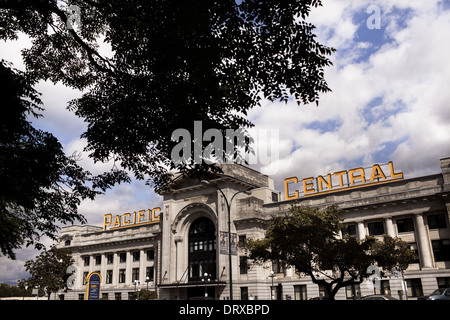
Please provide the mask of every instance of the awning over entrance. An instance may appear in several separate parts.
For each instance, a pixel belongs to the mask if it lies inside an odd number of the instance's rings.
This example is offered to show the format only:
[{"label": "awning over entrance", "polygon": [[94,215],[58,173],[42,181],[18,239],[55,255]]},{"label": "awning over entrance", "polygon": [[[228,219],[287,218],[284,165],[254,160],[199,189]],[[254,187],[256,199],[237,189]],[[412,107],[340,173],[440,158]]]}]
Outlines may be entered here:
[{"label": "awning over entrance", "polygon": [[199,287],[222,287],[226,286],[226,282],[211,282],[206,284],[203,282],[190,282],[188,283],[176,283],[164,284],[160,284],[157,286],[161,289],[167,289],[180,288]]}]

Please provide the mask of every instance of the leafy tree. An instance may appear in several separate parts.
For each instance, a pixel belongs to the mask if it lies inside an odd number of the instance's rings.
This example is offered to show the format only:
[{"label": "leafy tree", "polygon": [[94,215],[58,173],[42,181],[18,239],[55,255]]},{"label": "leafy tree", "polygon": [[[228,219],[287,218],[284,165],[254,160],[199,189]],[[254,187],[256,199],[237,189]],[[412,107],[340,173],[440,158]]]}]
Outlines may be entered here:
[{"label": "leafy tree", "polygon": [[40,255],[36,257],[35,261],[31,260],[25,262],[26,271],[32,276],[26,280],[27,285],[33,287],[38,287],[45,290],[49,300],[52,293],[67,289],[66,281],[70,275],[67,272],[68,267],[74,263],[74,262],[69,250],[65,249],[59,249],[53,246],[48,250],[44,250]]},{"label": "leafy tree", "polygon": [[78,206],[81,200],[86,198],[93,199],[98,193],[105,191],[107,187],[125,177],[116,172],[107,173],[99,176],[94,176],[77,165],[76,157],[66,156],[62,146],[52,134],[41,130],[35,129],[27,117],[30,116],[39,117],[38,112],[42,110],[42,103],[37,92],[33,89],[31,80],[24,73],[14,69],[7,63],[2,60],[0,64],[0,94],[4,111],[0,120],[0,243],[1,253],[13,259],[15,258],[14,250],[19,248],[24,244],[29,245],[34,244],[37,249],[41,249],[42,245],[39,240],[43,234],[55,240],[59,223],[85,222],[84,217],[78,213]]},{"label": "leafy tree", "polygon": [[28,297],[32,296],[32,289],[31,287],[27,288],[26,289],[24,283],[20,283],[16,286],[9,286],[8,284],[4,283],[0,283],[0,297]]},{"label": "leafy tree", "polygon": [[398,270],[402,271],[406,270],[409,264],[417,258],[416,254],[410,247],[408,243],[398,238],[393,238],[384,234],[383,241],[379,241],[375,242],[372,246],[372,253],[379,265],[383,266],[384,270],[389,271],[394,270]]},{"label": "leafy tree", "polygon": [[[312,8],[322,5],[320,0],[260,1],[251,0],[189,1],[180,0],[158,1],[134,0],[78,0],[66,1],[48,0],[36,1],[25,0],[0,2],[0,38],[13,39],[19,31],[27,34],[32,40],[32,47],[22,51],[28,75],[32,80],[49,79],[84,91],[83,97],[70,102],[70,109],[87,122],[89,128],[82,134],[88,141],[87,150],[95,161],[115,160],[124,168],[130,170],[137,179],[146,179],[157,188],[162,188],[170,177],[169,170],[176,169],[183,172],[200,172],[219,169],[204,162],[198,164],[191,160],[177,164],[171,162],[171,150],[178,141],[171,141],[171,133],[178,128],[191,129],[195,120],[202,120],[203,131],[212,128],[222,130],[252,127],[252,123],[245,118],[248,110],[259,105],[261,98],[282,101],[292,99],[298,103],[319,103],[319,93],[330,91],[324,77],[324,68],[332,64],[328,57],[335,50],[317,42],[313,32],[314,26],[304,21]],[[111,46],[112,56],[103,56],[99,53],[97,41],[101,36]],[[77,21],[78,16],[80,21],[74,28],[70,22]],[[67,9],[75,5],[79,12]]]},{"label": "leafy tree", "polygon": [[343,238],[338,237],[339,232],[343,226],[340,216],[341,212],[336,205],[322,209],[297,206],[292,206],[288,215],[274,218],[268,227],[264,239],[248,239],[243,248],[250,252],[250,259],[254,259],[258,264],[267,261],[278,261],[286,266],[293,266],[298,274],[304,274],[310,276],[313,283],[324,286],[329,299],[333,300],[339,289],[352,284],[359,284],[372,274],[367,273],[368,267],[375,264],[379,267],[388,270],[393,267],[399,266],[405,269],[414,256],[414,252],[408,248],[407,244],[401,240],[385,236],[385,243],[370,237],[360,240],[348,235]]},{"label": "leafy tree", "polygon": [[158,298],[157,292],[145,289],[143,289],[138,292],[137,291],[133,292],[133,294],[131,298],[131,300],[153,300]]}]

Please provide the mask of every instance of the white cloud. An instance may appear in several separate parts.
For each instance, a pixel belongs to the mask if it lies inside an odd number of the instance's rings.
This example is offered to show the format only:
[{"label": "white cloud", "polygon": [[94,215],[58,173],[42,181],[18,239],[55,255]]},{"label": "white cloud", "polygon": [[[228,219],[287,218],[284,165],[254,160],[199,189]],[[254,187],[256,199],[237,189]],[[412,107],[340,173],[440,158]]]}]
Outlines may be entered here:
[{"label": "white cloud", "polygon": [[[358,23],[365,24],[365,9],[373,3],[360,1],[335,1],[325,3],[323,8],[313,10],[309,20],[316,25],[320,41],[327,45],[335,46],[339,52],[333,56],[334,66],[326,70],[325,76],[333,92],[321,95],[320,107],[266,102],[261,108],[256,108],[249,113],[251,120],[256,124],[256,128],[280,128],[280,157],[279,172],[274,177],[279,188],[283,179],[290,176],[305,177],[351,167],[355,165],[369,165],[376,161],[385,162],[393,159],[407,177],[439,172],[439,158],[450,155],[450,91],[446,88],[450,82],[450,66],[447,62],[447,56],[450,49],[450,35],[444,30],[450,30],[450,11],[438,10],[439,1],[379,1],[385,30],[384,43],[371,43],[366,39],[361,42],[356,35]],[[386,143],[394,143],[387,150]],[[334,127],[327,127],[331,123]]]}]

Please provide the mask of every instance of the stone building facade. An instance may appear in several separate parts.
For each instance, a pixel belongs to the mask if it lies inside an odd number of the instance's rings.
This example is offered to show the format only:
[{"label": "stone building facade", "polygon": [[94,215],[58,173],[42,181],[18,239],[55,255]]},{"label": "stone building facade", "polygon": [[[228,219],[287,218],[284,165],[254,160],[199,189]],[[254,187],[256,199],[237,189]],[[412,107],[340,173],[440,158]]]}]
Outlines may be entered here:
[{"label": "stone building facade", "polygon": [[[89,272],[98,271],[102,278],[102,297],[110,299],[126,299],[141,288],[155,290],[161,299],[185,299],[204,296],[221,300],[230,298],[230,255],[231,259],[232,293],[234,299],[310,299],[322,296],[326,292],[307,277],[300,277],[293,268],[283,269],[274,262],[256,266],[237,248],[237,243],[245,239],[262,237],[271,218],[286,213],[293,203],[315,207],[324,207],[336,203],[343,211],[342,217],[348,228],[342,231],[359,238],[369,235],[380,237],[385,234],[404,239],[417,253],[419,258],[401,275],[391,274],[375,283],[367,281],[357,286],[342,288],[335,299],[345,299],[377,293],[389,294],[396,298],[405,299],[405,293],[410,300],[428,294],[438,287],[450,287],[450,157],[440,160],[441,172],[433,175],[361,185],[328,192],[305,195],[294,200],[284,200],[293,197],[275,190],[273,179],[249,168],[238,165],[223,165],[223,173],[205,182],[198,178],[176,177],[167,192],[162,193],[163,203],[158,221],[138,224],[126,223],[125,217],[118,219],[127,225],[109,229],[90,226],[72,226],[62,228],[59,246],[71,249],[77,271],[73,287],[66,295],[66,299],[85,299],[86,286],[82,281]],[[231,241],[231,256],[227,247]],[[228,226],[232,234],[228,240]],[[130,213],[127,222],[132,221]]]}]

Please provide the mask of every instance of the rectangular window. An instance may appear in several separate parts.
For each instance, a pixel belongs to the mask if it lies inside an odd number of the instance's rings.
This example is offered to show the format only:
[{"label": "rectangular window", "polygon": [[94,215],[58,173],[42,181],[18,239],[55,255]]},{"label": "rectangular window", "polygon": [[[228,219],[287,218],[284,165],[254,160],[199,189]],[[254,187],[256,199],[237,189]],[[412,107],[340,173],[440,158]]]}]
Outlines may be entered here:
[{"label": "rectangular window", "polygon": [[147,267],[146,270],[146,280],[148,277],[148,281],[154,281],[154,267]]},{"label": "rectangular window", "polygon": [[284,269],[282,263],[281,265],[280,261],[272,261],[272,272],[273,270],[275,274],[280,273],[284,273]]},{"label": "rectangular window", "polygon": [[398,233],[409,232],[415,231],[414,230],[414,226],[413,219],[411,218],[406,218],[402,219],[397,219],[396,221]]},{"label": "rectangular window", "polygon": [[104,300],[108,300],[109,298],[109,294],[107,293],[102,293],[102,298],[100,299]]},{"label": "rectangular window", "polygon": [[241,293],[241,300],[248,300],[248,287],[240,287]]},{"label": "rectangular window", "polygon": [[155,250],[153,249],[149,249],[146,251],[147,259],[148,260],[154,260],[155,254]]},{"label": "rectangular window", "polygon": [[248,269],[247,256],[240,256],[239,259],[240,265],[239,263],[240,270],[240,274],[247,274]]},{"label": "rectangular window", "polygon": [[441,289],[450,288],[450,277],[439,277],[437,278],[438,288]]},{"label": "rectangular window", "polygon": [[133,261],[139,261],[140,259],[140,253],[139,251],[136,251],[132,252],[132,255]]},{"label": "rectangular window", "polygon": [[97,255],[94,257],[95,261],[95,265],[101,265],[101,255]]},{"label": "rectangular window", "polygon": [[435,262],[442,261],[450,261],[450,240],[448,239],[445,239],[441,240],[433,240],[431,241],[433,250],[434,258]]},{"label": "rectangular window", "polygon": [[431,229],[446,228],[447,226],[446,221],[445,214],[441,214],[427,215],[428,226],[430,230]]},{"label": "rectangular window", "polygon": [[112,283],[113,275],[113,270],[107,270],[106,275],[106,284],[110,284]]},{"label": "rectangular window", "polygon": [[114,293],[115,300],[122,300],[122,293],[121,292],[118,292]]},{"label": "rectangular window", "polygon": [[297,300],[307,300],[307,286],[305,285],[294,285],[294,299]]},{"label": "rectangular window", "polygon": [[78,300],[84,300],[84,294],[78,294]]},{"label": "rectangular window", "polygon": [[380,287],[378,288],[374,288],[374,290],[375,294],[390,295],[391,295],[390,284],[389,285],[389,280],[381,280],[379,281]]},{"label": "rectangular window", "polygon": [[106,259],[107,257],[107,264],[113,264],[114,256],[113,254],[107,254]]},{"label": "rectangular window", "polygon": [[406,280],[407,288],[407,293],[409,297],[416,297],[423,296],[423,294],[421,280],[420,278],[416,279],[408,279]]},{"label": "rectangular window", "polygon": [[133,268],[132,271],[132,281],[134,282],[135,280],[139,280],[139,268]]},{"label": "rectangular window", "polygon": [[413,263],[419,263],[419,255],[417,245],[416,243],[407,243],[409,244],[409,248],[414,251],[416,256],[414,260],[410,262]]},{"label": "rectangular window", "polygon": [[118,282],[121,283],[125,283],[125,269],[120,269],[119,272],[119,277]]},{"label": "rectangular window", "polygon": [[85,256],[84,258],[83,256],[84,266],[89,266],[90,262],[90,258],[89,256]]},{"label": "rectangular window", "polygon": [[279,200],[278,193],[272,192],[272,202],[278,202]]},{"label": "rectangular window", "polygon": [[355,236],[357,235],[356,230],[356,225],[352,224],[354,225],[347,225],[345,228],[341,229],[343,238],[347,234],[351,236]]},{"label": "rectangular window", "polygon": [[374,236],[381,235],[385,233],[384,228],[384,223],[381,221],[377,222],[375,222],[369,223],[367,224],[369,231],[369,235]]},{"label": "rectangular window", "polygon": [[119,262],[123,263],[126,262],[126,254],[127,256],[126,252],[123,252],[119,253]]}]

